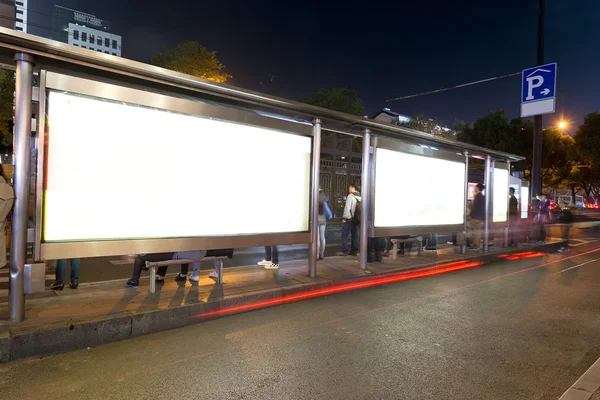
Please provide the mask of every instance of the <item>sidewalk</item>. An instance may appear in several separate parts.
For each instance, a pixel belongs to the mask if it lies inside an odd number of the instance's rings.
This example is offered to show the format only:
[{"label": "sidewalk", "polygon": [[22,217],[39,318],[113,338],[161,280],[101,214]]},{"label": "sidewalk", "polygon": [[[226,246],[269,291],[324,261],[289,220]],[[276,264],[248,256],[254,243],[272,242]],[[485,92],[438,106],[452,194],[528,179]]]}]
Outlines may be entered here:
[{"label": "sidewalk", "polygon": [[[307,260],[284,262],[279,270],[266,270],[255,265],[232,267],[225,270],[223,285],[218,285],[208,277],[209,270],[202,271],[199,284],[177,284],[170,274],[164,285],[157,285],[157,292],[150,295],[148,278],[141,280],[139,288],[125,288],[123,280],[100,283],[81,284],[78,290],[65,289],[61,292],[48,291],[37,295],[28,296],[26,304],[26,321],[12,325],[8,321],[8,301],[0,301],[0,361],[4,362],[29,356],[49,354],[97,345],[140,335],[183,326],[200,321],[196,316],[209,313],[217,316],[226,308],[237,307],[232,313],[270,305],[290,296],[300,299],[307,296],[301,294],[330,288],[351,282],[355,284],[369,280],[374,276],[412,269],[443,265],[462,260],[477,260],[490,261],[499,259],[497,255],[518,252],[535,251],[530,245],[511,250],[494,245],[487,254],[475,253],[460,256],[453,247],[436,252],[427,252],[423,255],[399,256],[397,260],[386,259],[381,263],[369,264],[367,271],[360,270],[358,257],[330,257],[318,263],[317,277],[313,279],[307,277]],[[558,246],[559,241],[554,240],[543,246],[534,248],[548,253]],[[251,305],[261,303],[256,307]]]}]

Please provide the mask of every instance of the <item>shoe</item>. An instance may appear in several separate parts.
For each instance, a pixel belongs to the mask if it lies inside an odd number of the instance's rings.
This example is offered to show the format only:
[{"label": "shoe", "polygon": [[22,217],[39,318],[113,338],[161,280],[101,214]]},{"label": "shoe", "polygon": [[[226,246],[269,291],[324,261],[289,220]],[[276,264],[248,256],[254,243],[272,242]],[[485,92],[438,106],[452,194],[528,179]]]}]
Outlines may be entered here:
[{"label": "shoe", "polygon": [[318,260],[324,260],[324,256],[318,256]]},{"label": "shoe", "polygon": [[78,281],[71,281],[69,285],[70,289],[77,289],[79,284],[78,285]]},{"label": "shoe", "polygon": [[264,259],[256,264],[258,264],[258,265],[262,266],[266,266],[271,264],[272,262],[269,260]]},{"label": "shoe", "polygon": [[64,283],[57,281],[51,285],[50,288],[51,290],[62,291],[64,288]]},{"label": "shoe", "polygon": [[188,276],[179,274],[175,277],[175,281],[180,282],[185,282],[187,281],[187,277]]},{"label": "shoe", "polygon": [[338,256],[346,256],[349,255],[343,252],[339,252],[335,254]]},{"label": "shoe", "polygon": [[269,265],[264,266],[265,270],[266,269],[274,270],[279,269],[279,264],[272,263]]},{"label": "shoe", "polygon": [[159,275],[157,275],[155,282],[160,284],[164,284],[165,283],[165,279]]},{"label": "shoe", "polygon": [[129,287],[139,287],[139,280],[135,279],[130,279],[126,282],[126,286]]},{"label": "shoe", "polygon": [[349,253],[349,256],[353,256],[354,257],[358,256],[358,255],[357,251],[356,253]]},{"label": "shoe", "polygon": [[[218,273],[216,271],[212,271],[214,272],[209,273],[209,278],[210,278],[216,281],[218,280]],[[190,279],[191,281],[191,278]]]},{"label": "shoe", "polygon": [[[189,277],[190,282],[194,283],[198,283],[199,281],[199,275],[198,273],[194,273]],[[213,273],[209,274],[209,277],[213,277],[210,275]],[[216,272],[212,272],[215,273],[216,275]]]}]

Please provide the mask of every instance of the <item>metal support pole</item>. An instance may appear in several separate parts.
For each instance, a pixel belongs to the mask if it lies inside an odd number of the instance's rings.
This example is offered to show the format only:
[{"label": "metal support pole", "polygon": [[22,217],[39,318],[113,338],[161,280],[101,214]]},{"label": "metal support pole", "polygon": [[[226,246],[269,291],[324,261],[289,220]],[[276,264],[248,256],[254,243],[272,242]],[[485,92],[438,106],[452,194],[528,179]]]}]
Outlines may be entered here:
[{"label": "metal support pole", "polygon": [[361,210],[362,220],[360,226],[360,264],[362,269],[366,270],[367,266],[368,250],[369,207],[370,197],[369,185],[370,185],[369,173],[371,141],[371,134],[370,129],[365,128],[363,132],[362,165],[361,188],[362,201],[361,202],[362,209]]},{"label": "metal support pole", "polygon": [[30,145],[32,110],[31,112],[32,99],[33,57],[23,53],[17,53],[15,57],[16,67],[16,86],[14,139],[15,149],[14,185],[15,197],[12,221],[12,242],[10,256],[10,317],[12,322],[22,322],[25,318],[24,271],[26,260],[29,190],[30,164]]},{"label": "metal support pole", "polygon": [[[507,217],[505,230],[504,237],[504,247],[508,247],[510,236],[510,199],[507,203],[507,208],[506,213]],[[511,169],[511,165],[510,160],[507,160],[508,175],[508,184],[507,182],[509,197],[510,195],[510,187]]]},{"label": "metal support pole", "polygon": [[308,276],[312,278],[316,278],[318,251],[318,242],[319,238],[318,225],[319,190],[320,168],[321,138],[321,119],[314,119],[313,124],[313,157],[312,161],[313,165],[312,173],[311,202],[311,216],[310,220],[311,238],[311,242],[309,258]]},{"label": "metal support pole", "polygon": [[[542,115],[538,115],[534,117],[533,149],[532,172],[531,178],[532,190],[531,195],[535,196],[542,191],[541,173],[542,155]],[[538,0],[538,20],[536,61],[538,66],[544,64],[544,0]]]},{"label": "metal support pole", "polygon": [[467,225],[468,217],[467,213],[468,199],[468,178],[469,158],[469,154],[466,150],[464,153],[465,157],[465,186],[464,190],[465,194],[464,201],[464,226],[463,233],[464,243],[460,245],[460,253],[465,255],[467,251],[466,240],[468,227]]},{"label": "metal support pole", "polygon": [[490,156],[487,156],[485,162],[485,209],[484,232],[483,249],[486,253],[489,249],[489,240],[490,220],[491,202],[492,184],[491,180],[492,170],[492,161]]}]

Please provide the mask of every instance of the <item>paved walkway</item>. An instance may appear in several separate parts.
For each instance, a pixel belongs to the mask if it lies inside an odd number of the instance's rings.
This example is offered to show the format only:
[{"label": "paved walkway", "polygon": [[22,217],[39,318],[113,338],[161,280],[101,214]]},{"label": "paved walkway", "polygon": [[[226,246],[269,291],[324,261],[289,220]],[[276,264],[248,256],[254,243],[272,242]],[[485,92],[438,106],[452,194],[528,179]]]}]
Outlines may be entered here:
[{"label": "paved walkway", "polygon": [[[224,274],[224,285],[218,285],[208,277],[209,270],[202,271],[199,284],[177,283],[173,279],[176,268],[172,268],[164,285],[157,285],[157,293],[149,294],[149,281],[147,277],[141,280],[139,288],[125,288],[124,280],[80,285],[78,290],[65,289],[61,292],[48,291],[26,297],[26,320],[18,324],[9,324],[8,319],[9,313],[7,301],[0,302],[0,361],[40,354],[52,353],[116,340],[184,325],[194,322],[190,317],[228,307],[272,300],[309,291],[327,288],[344,281],[365,279],[369,276],[469,259],[487,257],[492,259],[509,250],[496,245],[485,255],[478,252],[462,255],[453,248],[417,255],[398,256],[396,260],[386,259],[381,263],[369,264],[367,272],[360,269],[358,257],[329,257],[319,263],[317,277],[312,279],[307,276],[307,260],[299,260],[282,263],[279,270],[266,270],[255,265],[227,268]],[[14,349],[2,351],[2,339]],[[516,251],[529,251],[531,247],[523,247]],[[48,332],[54,332],[55,338],[47,337]],[[21,350],[15,350],[14,346],[22,346]],[[549,241],[548,247],[557,245]],[[81,332],[73,331],[77,327]]]}]

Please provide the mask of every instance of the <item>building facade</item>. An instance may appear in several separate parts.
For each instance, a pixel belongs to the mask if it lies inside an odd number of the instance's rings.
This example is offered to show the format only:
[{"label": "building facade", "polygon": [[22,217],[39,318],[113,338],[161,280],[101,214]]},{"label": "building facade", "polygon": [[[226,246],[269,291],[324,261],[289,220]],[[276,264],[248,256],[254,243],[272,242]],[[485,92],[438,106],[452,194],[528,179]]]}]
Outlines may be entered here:
[{"label": "building facade", "polygon": [[112,33],[112,27],[110,22],[99,18],[94,15],[71,9],[56,5],[53,11],[53,39],[65,42],[72,45],[112,55],[121,56],[122,52],[122,36]]},{"label": "building facade", "polygon": [[15,0],[0,0],[0,27],[8,28],[12,29],[15,24],[16,18]]}]

